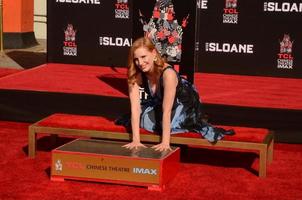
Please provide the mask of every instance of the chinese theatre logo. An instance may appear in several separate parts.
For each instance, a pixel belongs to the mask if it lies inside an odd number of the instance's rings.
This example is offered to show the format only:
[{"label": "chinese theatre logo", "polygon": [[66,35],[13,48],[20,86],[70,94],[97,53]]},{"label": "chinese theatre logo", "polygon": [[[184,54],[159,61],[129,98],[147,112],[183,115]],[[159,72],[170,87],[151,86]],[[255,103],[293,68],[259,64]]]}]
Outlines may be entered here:
[{"label": "chinese theatre logo", "polygon": [[223,23],[237,24],[238,22],[238,17],[237,4],[237,0],[226,0],[225,7],[223,10],[224,11],[223,18]]},{"label": "chinese theatre logo", "polygon": [[63,55],[70,56],[77,56],[77,46],[75,41],[76,39],[76,29],[75,31],[72,24],[68,24],[66,30],[64,31],[65,37],[65,39],[63,43]]},{"label": "chinese theatre logo", "polygon": [[292,55],[293,41],[290,40],[290,36],[288,34],[284,34],[283,38],[281,42],[279,42],[280,44],[280,53],[278,53],[277,68],[288,69],[293,69],[293,61],[294,57]]},{"label": "chinese theatre logo", "polygon": [[62,160],[57,160],[55,164],[55,170],[58,171],[62,171],[63,169],[63,165],[61,161]]},{"label": "chinese theatre logo", "polygon": [[117,0],[117,3],[115,5],[115,18],[125,19],[129,19],[129,11],[128,0]]},{"label": "chinese theatre logo", "polygon": [[171,0],[157,0],[154,7],[152,16],[148,23],[144,20],[143,14],[139,11],[140,16],[140,20],[143,25],[143,29],[146,36],[152,40],[156,47],[163,57],[166,57],[167,61],[176,62],[180,62],[182,50],[181,51],[183,33],[183,29],[187,26],[189,15],[186,16],[182,21],[180,25],[175,17],[174,6]]}]

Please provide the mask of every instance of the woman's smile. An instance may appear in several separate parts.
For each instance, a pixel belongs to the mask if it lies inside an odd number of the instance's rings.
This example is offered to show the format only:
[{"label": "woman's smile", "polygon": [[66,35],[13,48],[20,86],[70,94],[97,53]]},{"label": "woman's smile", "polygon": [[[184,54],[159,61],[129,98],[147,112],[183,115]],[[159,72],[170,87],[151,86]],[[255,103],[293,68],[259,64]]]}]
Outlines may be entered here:
[{"label": "woman's smile", "polygon": [[154,64],[155,53],[151,52],[147,49],[143,47],[140,47],[134,51],[134,61],[137,66],[141,71],[146,72],[151,72],[153,70]]}]

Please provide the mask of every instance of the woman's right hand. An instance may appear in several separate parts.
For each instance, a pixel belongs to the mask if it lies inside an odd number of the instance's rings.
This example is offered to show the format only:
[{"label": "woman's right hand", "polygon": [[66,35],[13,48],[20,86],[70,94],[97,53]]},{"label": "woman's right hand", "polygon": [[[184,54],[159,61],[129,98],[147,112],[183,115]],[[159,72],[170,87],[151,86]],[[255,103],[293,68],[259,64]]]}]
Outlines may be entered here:
[{"label": "woman's right hand", "polygon": [[123,147],[124,147],[131,150],[133,149],[137,150],[136,149],[143,147],[141,148],[146,148],[146,146],[140,142],[133,142],[135,141],[132,142],[122,146]]}]

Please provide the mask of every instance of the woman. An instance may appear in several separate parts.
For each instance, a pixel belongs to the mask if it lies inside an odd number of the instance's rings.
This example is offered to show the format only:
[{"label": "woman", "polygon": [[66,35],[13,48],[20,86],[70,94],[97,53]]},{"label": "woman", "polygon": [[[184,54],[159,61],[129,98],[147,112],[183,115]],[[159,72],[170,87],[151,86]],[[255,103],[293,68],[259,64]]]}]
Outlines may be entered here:
[{"label": "woman", "polygon": [[[128,64],[128,77],[129,95],[131,107],[131,125],[133,137],[130,143],[123,146],[130,149],[141,147],[146,147],[140,141],[140,136],[139,129],[143,128],[149,131],[162,133],[162,142],[152,147],[158,151],[171,150],[170,145],[170,135],[174,133],[187,132],[192,131],[197,132],[207,139],[212,142],[222,139],[224,134],[234,134],[234,131],[226,131],[220,128],[215,128],[208,124],[202,120],[201,105],[198,94],[194,86],[184,79],[182,79],[174,69],[168,64],[164,60],[160,55],[151,41],[147,37],[143,37],[136,40],[133,44],[130,50]],[[140,87],[144,87],[145,91],[148,95],[147,100],[140,100]]]}]

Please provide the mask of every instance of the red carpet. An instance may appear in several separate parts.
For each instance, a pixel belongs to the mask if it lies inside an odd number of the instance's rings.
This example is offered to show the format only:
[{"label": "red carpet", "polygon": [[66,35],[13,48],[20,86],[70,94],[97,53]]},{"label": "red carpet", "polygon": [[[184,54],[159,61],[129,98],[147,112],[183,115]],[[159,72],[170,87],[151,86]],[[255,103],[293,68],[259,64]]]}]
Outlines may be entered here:
[{"label": "red carpet", "polygon": [[12,74],[22,71],[22,69],[17,69],[5,68],[1,67],[0,70],[0,77],[2,77]]},{"label": "red carpet", "polygon": [[[200,92],[203,103],[248,107],[267,108],[302,110],[302,79],[278,78],[250,76],[196,73],[195,78],[195,84]],[[53,64],[49,63],[38,67],[23,71],[19,73],[4,77],[0,79],[0,89],[31,90],[37,91],[56,92],[82,94],[88,94],[118,97],[127,97],[126,72],[126,68],[117,68],[62,64]]]},{"label": "red carpet", "polygon": [[[43,135],[39,140],[38,153],[36,159],[29,159],[26,154],[27,150],[27,130],[28,124],[24,123],[8,122],[0,121],[0,133],[1,135],[0,146],[1,155],[0,164],[1,169],[0,174],[0,200],[24,199],[33,200],[37,199],[45,200],[62,199],[66,200],[77,199],[111,199],[148,199],[198,199],[249,200],[253,199],[262,200],[272,199],[277,200],[295,200],[302,199],[302,169],[300,166],[302,162],[302,145],[278,144],[275,145],[274,160],[272,164],[268,166],[268,171],[267,178],[261,179],[255,175],[257,164],[256,156],[252,153],[222,151],[205,149],[199,149],[189,148],[187,159],[183,158],[180,171],[177,175],[162,193],[147,190],[146,188],[130,186],[76,181],[54,182],[49,180],[51,148],[49,137]],[[60,139],[58,145],[71,139]]]},{"label": "red carpet", "polygon": [[[274,161],[268,168],[267,178],[261,179],[256,176],[258,162],[256,155],[251,152],[235,152],[216,150],[189,148],[187,157],[182,157],[181,170],[169,185],[165,191],[161,193],[149,191],[145,188],[121,185],[107,184],[77,181],[53,182],[49,180],[51,151],[50,140],[48,136],[40,136],[38,144],[38,154],[35,160],[27,158],[27,129],[30,124],[4,121],[0,121],[0,133],[1,137],[0,144],[0,199],[46,199],[60,199],[141,199],[216,199],[231,200],[235,199],[244,200],[256,199],[263,200],[271,199],[278,200],[291,200],[302,199],[302,170],[300,166],[302,162],[302,145],[286,144],[275,144]],[[112,97],[127,98],[127,89],[125,77],[127,69],[121,68],[100,67],[79,65],[53,64],[47,64],[38,67],[16,73],[0,73],[0,90],[16,90],[52,92],[75,94],[88,94]],[[204,102],[210,104],[233,105],[246,107],[302,110],[302,79],[292,79],[234,75],[204,74],[195,75],[195,82]],[[71,138],[59,139],[57,146],[71,140]]]}]

